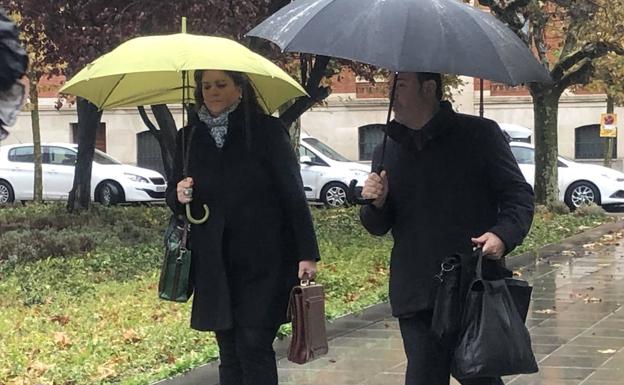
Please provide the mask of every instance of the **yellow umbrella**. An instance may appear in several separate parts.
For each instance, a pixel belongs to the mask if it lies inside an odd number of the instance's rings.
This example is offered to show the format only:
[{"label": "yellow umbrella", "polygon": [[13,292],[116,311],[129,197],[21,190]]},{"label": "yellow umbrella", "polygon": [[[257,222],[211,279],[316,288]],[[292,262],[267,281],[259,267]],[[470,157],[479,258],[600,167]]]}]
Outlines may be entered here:
[{"label": "yellow umbrella", "polygon": [[186,87],[187,95],[192,95],[194,84],[188,80],[193,78],[194,70],[205,69],[222,70],[243,72],[247,74],[258,96],[259,104],[270,114],[287,101],[307,94],[301,85],[273,63],[236,42],[227,38],[180,33],[176,34],[135,38],[128,41],[90,63],[63,86],[61,92],[85,98],[101,109],[184,102],[183,91]]}]

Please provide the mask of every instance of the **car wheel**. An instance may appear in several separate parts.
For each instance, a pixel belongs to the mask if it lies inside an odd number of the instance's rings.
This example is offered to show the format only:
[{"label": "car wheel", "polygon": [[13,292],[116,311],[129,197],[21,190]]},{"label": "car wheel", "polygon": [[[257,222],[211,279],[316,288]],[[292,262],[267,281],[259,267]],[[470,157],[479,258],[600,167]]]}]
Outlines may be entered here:
[{"label": "car wheel", "polygon": [[601,198],[599,190],[593,183],[586,181],[579,181],[573,183],[567,190],[565,196],[565,202],[571,210],[574,210],[582,205],[594,203],[600,206]]},{"label": "car wheel", "polygon": [[348,205],[347,194],[347,186],[342,183],[336,182],[331,182],[324,186],[321,192],[321,199],[324,204],[328,207],[342,207]]},{"label": "car wheel", "polygon": [[105,206],[108,206],[120,203],[121,199],[121,193],[118,186],[111,182],[102,182],[97,188],[95,192],[95,200]]},{"label": "car wheel", "polygon": [[0,204],[11,203],[14,201],[14,192],[12,187],[8,182],[4,181],[0,181]]}]

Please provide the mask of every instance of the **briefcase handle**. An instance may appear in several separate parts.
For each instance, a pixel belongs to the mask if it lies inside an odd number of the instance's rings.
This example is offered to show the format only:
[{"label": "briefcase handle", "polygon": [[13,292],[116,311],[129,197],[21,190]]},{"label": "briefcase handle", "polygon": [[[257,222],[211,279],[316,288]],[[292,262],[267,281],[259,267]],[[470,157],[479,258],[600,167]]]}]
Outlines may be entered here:
[{"label": "briefcase handle", "polygon": [[304,287],[316,285],[316,283],[314,279],[309,279],[307,273],[304,273],[300,281],[300,286]]}]

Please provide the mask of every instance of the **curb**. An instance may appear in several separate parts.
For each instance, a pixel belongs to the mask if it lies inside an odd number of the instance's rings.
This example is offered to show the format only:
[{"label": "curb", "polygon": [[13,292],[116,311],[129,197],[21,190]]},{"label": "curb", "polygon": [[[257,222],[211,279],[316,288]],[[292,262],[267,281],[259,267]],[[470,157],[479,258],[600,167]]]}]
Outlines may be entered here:
[{"label": "curb", "polygon": [[[614,222],[606,223],[583,232],[564,239],[559,243],[546,245],[535,251],[525,253],[506,258],[506,266],[511,269],[535,265],[541,260],[542,256],[556,254],[563,251],[577,248],[588,242],[593,241],[608,233],[624,229],[624,221],[620,220]],[[335,319],[326,323],[328,341],[378,322],[391,316],[391,311],[389,303],[385,302],[373,305],[358,312],[349,314]],[[219,385],[218,364],[218,359],[195,368],[185,373],[157,382],[151,385]],[[283,338],[275,340],[274,345],[277,361],[285,357],[290,338]]]}]

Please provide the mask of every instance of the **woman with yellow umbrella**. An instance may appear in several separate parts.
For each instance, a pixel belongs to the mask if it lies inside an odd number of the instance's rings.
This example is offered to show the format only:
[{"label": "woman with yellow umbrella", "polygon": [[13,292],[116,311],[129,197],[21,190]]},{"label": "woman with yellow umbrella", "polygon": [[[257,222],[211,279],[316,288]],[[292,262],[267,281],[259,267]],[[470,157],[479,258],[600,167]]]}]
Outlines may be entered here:
[{"label": "woman with yellow umbrella", "polygon": [[[289,291],[303,275],[314,276],[319,255],[311,218],[301,182],[298,162],[284,126],[277,119],[264,114],[245,75],[238,72],[208,70],[195,72],[195,96],[197,115],[178,137],[178,148],[174,164],[174,175],[167,190],[167,203],[176,213],[183,214],[183,205],[190,202],[195,217],[201,216],[203,203],[210,208],[209,218],[205,223],[192,226],[192,278],[195,286],[191,326],[199,330],[215,330],[220,352],[220,384],[277,384],[277,371],[272,343],[280,324],[285,323]],[[182,178],[182,138],[191,138],[187,148],[189,178]]]},{"label": "woman with yellow umbrella", "polygon": [[87,98],[101,108],[173,102],[179,102],[183,92],[194,88],[184,80],[186,73],[194,79],[195,113],[191,114],[188,125],[178,133],[173,175],[166,190],[166,201],[175,214],[184,216],[186,204],[190,206],[192,260],[190,278],[194,287],[191,327],[201,331],[215,331],[220,351],[220,384],[225,385],[277,385],[277,369],[272,344],[279,326],[286,322],[287,304],[290,291],[303,277],[314,278],[319,253],[310,213],[303,189],[298,162],[285,128],[278,119],[267,115],[289,99],[306,93],[300,85],[269,61],[228,39],[183,34],[132,39],[89,65],[66,84],[63,91]]}]

